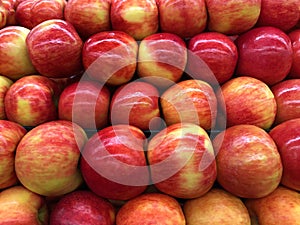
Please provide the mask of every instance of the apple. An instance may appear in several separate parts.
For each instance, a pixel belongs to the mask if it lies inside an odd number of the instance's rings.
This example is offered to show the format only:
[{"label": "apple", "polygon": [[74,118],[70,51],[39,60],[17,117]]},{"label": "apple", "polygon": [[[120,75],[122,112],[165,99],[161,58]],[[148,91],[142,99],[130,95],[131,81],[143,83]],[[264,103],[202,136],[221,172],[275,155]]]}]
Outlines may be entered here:
[{"label": "apple", "polygon": [[116,219],[116,225],[125,225],[156,224],[181,225],[185,225],[186,221],[181,207],[178,201],[174,198],[170,196],[164,194],[158,193],[147,193],[139,196],[126,202],[120,209],[117,214]]},{"label": "apple", "polygon": [[204,31],[206,27],[207,21],[207,12],[205,2],[205,0],[182,0],[178,1],[170,0],[157,0],[157,2],[159,13],[159,18],[160,32],[173,33],[183,38],[190,38]]},{"label": "apple", "polygon": [[207,82],[200,80],[192,79],[188,79],[177,83],[168,88],[161,96],[160,100],[163,117],[167,125],[185,122],[188,123],[194,123],[198,125],[207,130],[214,128],[216,120],[217,114],[217,99],[215,93],[213,89]]},{"label": "apple", "polygon": [[14,186],[4,190],[0,192],[0,212],[1,224],[6,225],[4,224],[15,225],[44,225],[48,224],[49,214],[47,206],[44,197],[30,191],[24,187],[17,185],[19,186]]},{"label": "apple", "polygon": [[[188,47],[188,52],[187,73],[193,78],[202,80],[214,85],[222,84],[228,80],[233,76],[237,64],[238,56],[237,48],[233,41],[230,38],[230,37],[218,32],[204,32],[194,36],[189,40]],[[208,71],[207,66],[209,69]]]},{"label": "apple", "polygon": [[6,120],[0,120],[0,150],[1,148],[0,155],[0,189],[7,188],[16,184],[18,180],[16,176],[14,167],[15,153],[18,144],[22,138],[26,133],[26,129],[17,123]]},{"label": "apple", "polygon": [[160,115],[159,100],[160,95],[156,87],[148,83],[144,82],[140,80],[136,80],[117,88],[112,97],[110,105],[110,120],[113,125],[122,124],[128,124],[137,127],[143,131],[150,130],[158,130],[161,125]]},{"label": "apple", "polygon": [[214,151],[209,137],[205,130],[196,124],[188,123],[178,123],[169,126],[157,133],[154,137],[150,139],[147,149],[147,158],[149,163],[151,175],[151,179],[157,189],[162,192],[177,198],[187,199],[200,197],[209,191],[212,187],[216,179],[216,165]]},{"label": "apple", "polygon": [[262,27],[254,28],[240,35],[236,40],[236,44],[238,49],[239,55],[237,66],[236,74],[242,76],[250,76],[259,79],[269,85],[273,85],[285,79],[289,73],[292,65],[293,57],[293,53],[291,41],[288,35],[278,28],[268,26],[266,27]]},{"label": "apple", "polygon": [[26,45],[26,39],[30,31],[30,30],[24,27],[18,26],[8,26],[0,29],[0,74],[7,77],[12,80],[18,79],[26,75],[35,74],[36,70],[32,64],[30,58],[28,54],[28,49]]},{"label": "apple", "polygon": [[206,224],[215,225],[251,225],[250,218],[248,211],[242,200],[236,196],[220,188],[213,188],[203,196],[198,198],[186,200],[183,205],[184,214],[188,225],[193,225],[208,225]]},{"label": "apple", "polygon": [[257,22],[256,26],[270,26],[278,28],[286,32],[295,27],[298,22],[300,18],[300,11],[299,7],[300,1],[298,0],[275,0],[277,1],[269,0],[261,0],[261,10],[259,18]]},{"label": "apple", "polygon": [[15,15],[16,8],[17,4],[17,0],[2,0],[2,3],[5,8],[6,8],[7,12],[6,22],[6,26],[12,26],[17,25],[17,23]]},{"label": "apple", "polygon": [[83,180],[78,167],[78,163],[80,158],[80,151],[87,140],[87,136],[84,130],[78,125],[69,121],[59,120],[46,122],[33,128],[26,133],[17,146],[15,160],[15,169],[17,177],[23,186],[36,193],[46,196],[60,196],[75,190],[81,185]]},{"label": "apple", "polygon": [[69,22],[59,19],[51,19],[46,21],[42,22],[31,29],[27,37],[26,42],[30,58],[34,66],[39,73],[44,76],[54,78],[63,78],[70,77],[79,73],[82,69],[81,54],[83,43],[76,30]]},{"label": "apple", "polygon": [[213,140],[213,146],[216,154],[217,172],[217,181],[224,189],[238,197],[247,198],[261,198],[273,192],[278,186],[281,180],[283,167],[279,153],[275,143],[269,134],[263,129],[253,125],[242,124],[240,125],[233,126],[219,133]]},{"label": "apple", "polygon": [[261,9],[261,0],[238,0],[240,1],[232,0],[225,1],[221,0],[206,0],[206,5],[208,13],[208,30],[230,35],[241,34],[249,30],[254,27],[259,17]]},{"label": "apple", "polygon": [[184,40],[177,35],[170,33],[156,33],[146,37],[140,42],[139,47],[138,54],[137,73],[140,78],[144,78],[146,81],[151,83],[157,87],[161,91],[172,85],[180,80],[183,74],[187,61],[187,48]]},{"label": "apple", "polygon": [[105,84],[116,86],[124,84],[128,82],[132,79],[136,69],[136,61],[138,49],[138,45],[136,41],[128,34],[122,31],[104,31],[93,35],[87,40],[85,42],[83,47],[82,54],[83,65],[86,71],[85,75],[90,78],[98,81]]},{"label": "apple", "polygon": [[277,110],[277,106],[274,94],[272,92],[269,86],[268,86],[263,82],[255,78],[243,76],[231,79],[224,83],[221,87],[217,92],[217,97],[220,104],[220,108],[226,116],[227,121],[227,127],[242,124],[248,124],[255,125],[261,128],[265,129],[269,129],[272,125],[275,119]]},{"label": "apple", "polygon": [[300,78],[300,66],[298,62],[299,62],[300,58],[300,29],[296,29],[288,33],[289,38],[291,39],[293,52],[293,61],[292,66],[290,72],[288,76],[290,78]]},{"label": "apple", "polygon": [[130,35],[136,40],[141,40],[146,37],[157,32],[159,24],[158,19],[158,10],[156,0],[138,1],[140,0],[125,0],[127,1],[119,0],[111,0],[111,4],[110,17],[111,25],[113,30],[119,30],[124,32]]},{"label": "apple", "polygon": [[251,224],[256,225],[273,225],[277,224],[292,225],[299,225],[300,223],[299,219],[300,215],[300,197],[299,193],[290,189],[280,186],[269,195],[265,197],[258,199],[248,199],[244,202],[251,216]]},{"label": "apple", "polygon": [[10,79],[4,76],[0,75],[0,120],[6,119],[5,107],[5,103],[4,102],[5,96],[8,90],[11,86],[13,83],[14,82]]},{"label": "apple", "polygon": [[110,99],[110,92],[108,88],[98,82],[93,81],[82,80],[71,84],[64,88],[59,98],[58,105],[58,119],[73,121],[82,127],[86,129],[100,129],[104,127],[108,124],[108,119]]},{"label": "apple", "polygon": [[0,4],[0,29],[4,28],[5,27],[7,22],[8,12],[6,8],[4,6],[2,2]]},{"label": "apple", "polygon": [[299,163],[300,157],[300,132],[299,128],[300,122],[300,118],[296,118],[283,122],[271,129],[269,133],[275,142],[277,146],[278,150],[280,154],[283,166],[283,173],[281,181],[281,184],[285,186],[295,190],[300,191],[300,176],[299,171],[300,167]]},{"label": "apple", "polygon": [[67,194],[61,197],[58,202],[54,207],[50,215],[50,225],[61,225],[78,224],[109,225],[114,225],[116,212],[113,205],[108,201],[98,196],[92,192],[88,190],[74,190],[76,191]]},{"label": "apple", "polygon": [[296,118],[300,118],[300,101],[299,103],[300,95],[300,79],[288,79],[290,80],[286,80],[282,81],[271,87],[271,91],[272,91],[276,101],[277,105],[277,110],[276,117],[274,122],[274,126],[288,120]]},{"label": "apple", "polygon": [[46,77],[38,75],[29,75],[21,78],[14,82],[10,87],[6,93],[4,100],[5,111],[8,120],[13,121],[22,125],[32,127],[40,124],[45,122],[57,119],[57,108],[56,103],[58,100],[60,92],[61,92],[55,82]]},{"label": "apple", "polygon": [[84,41],[92,35],[102,31],[106,31],[111,30],[110,17],[110,12],[111,0],[92,0],[94,1],[86,0],[69,0],[66,5],[64,11],[64,16],[65,20],[72,24],[75,28]]},{"label": "apple", "polygon": [[82,151],[82,155],[80,163],[81,172],[86,183],[89,189],[99,196],[105,198],[115,200],[127,200],[137,196],[144,192],[148,186],[150,177],[144,151],[144,145],[146,141],[145,135],[140,129],[130,125],[122,124],[117,125],[112,125],[100,130],[89,139]]},{"label": "apple", "polygon": [[47,20],[54,19],[64,19],[64,8],[66,4],[66,0],[25,0],[20,3],[16,8],[15,15],[17,23],[21,26],[31,29],[40,23]]}]

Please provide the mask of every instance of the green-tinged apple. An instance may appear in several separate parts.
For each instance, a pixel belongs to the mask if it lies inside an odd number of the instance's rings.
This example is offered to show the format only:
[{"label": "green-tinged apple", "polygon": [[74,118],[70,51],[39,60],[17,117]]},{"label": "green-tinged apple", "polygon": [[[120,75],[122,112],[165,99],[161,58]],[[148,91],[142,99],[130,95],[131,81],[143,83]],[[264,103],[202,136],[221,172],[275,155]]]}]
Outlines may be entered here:
[{"label": "green-tinged apple", "polygon": [[169,126],[157,133],[149,142],[147,149],[147,158],[149,163],[152,181],[157,189],[162,192],[177,198],[189,199],[199,197],[208,192],[212,187],[216,179],[216,164],[214,152],[210,139],[205,130],[196,124],[188,123],[178,123]]},{"label": "green-tinged apple", "polygon": [[0,192],[0,214],[1,222],[0,220],[1,225],[47,225],[49,218],[49,214],[45,199],[43,196],[37,194],[30,191],[22,186],[14,186]]},{"label": "green-tinged apple", "polygon": [[137,80],[121,86],[115,91],[110,104],[110,120],[112,125],[121,124],[128,124],[137,127],[143,131],[148,130],[158,130],[161,126],[160,112],[159,103],[159,93],[155,86],[140,80]]},{"label": "green-tinged apple", "polygon": [[300,95],[300,79],[288,79],[290,80],[286,80],[282,81],[271,87],[271,89],[275,98],[277,105],[277,110],[276,117],[274,122],[274,126],[288,120],[296,118],[300,118],[300,101],[299,103]]},{"label": "green-tinged apple", "polygon": [[300,78],[300,63],[299,65],[300,57],[300,30],[299,28],[292,31],[288,33],[288,35],[291,40],[293,52],[293,61],[292,66],[290,72],[288,76],[290,78]]},{"label": "green-tinged apple", "polygon": [[259,17],[261,9],[261,0],[238,0],[240,1],[233,0],[229,0],[225,1],[221,0],[206,0],[206,5],[208,13],[208,30],[231,35],[240,34],[254,27]]},{"label": "green-tinged apple", "polygon": [[234,195],[220,188],[213,188],[207,193],[201,197],[185,201],[183,206],[184,214],[188,225],[234,225],[251,225],[250,216],[246,207],[241,199]]},{"label": "green-tinged apple", "polygon": [[15,162],[15,151],[19,142],[26,133],[26,129],[17,123],[6,120],[0,120],[0,189],[7,188],[16,184],[18,180],[15,171],[14,160]]},{"label": "green-tinged apple", "polygon": [[139,195],[145,191],[150,181],[150,177],[145,155],[144,152],[144,145],[146,141],[145,134],[140,129],[130,125],[118,124],[120,125],[113,125],[100,130],[89,139],[82,151],[82,155],[80,163],[81,172],[86,184],[94,193],[101,197],[116,200],[127,200]]},{"label": "green-tinged apple", "polygon": [[187,73],[193,78],[202,80],[214,85],[222,84],[228,80],[233,76],[237,64],[238,56],[237,47],[229,36],[216,32],[203,32],[203,33],[196,35],[189,40],[188,47],[188,52]]},{"label": "green-tinged apple", "polygon": [[35,127],[26,133],[17,146],[15,160],[15,168],[16,174],[19,180],[25,187],[34,192],[46,196],[60,196],[76,189],[81,185],[83,180],[78,166],[80,155],[80,151],[87,140],[87,136],[84,130],[76,124],[69,121],[59,120],[44,123]]},{"label": "green-tinged apple", "polygon": [[110,12],[111,0],[69,0],[66,5],[64,11],[64,16],[65,20],[71,23],[75,28],[84,41],[92,35],[102,31],[106,31],[111,30],[110,17]]},{"label": "green-tinged apple", "polygon": [[158,11],[156,0],[149,0],[145,1],[135,0],[125,0],[127,1],[119,0],[111,0],[110,20],[112,25],[112,30],[119,30],[125,32],[131,36],[136,40],[141,40],[146,37],[155,33],[158,31],[159,24]]},{"label": "green-tinged apple", "polygon": [[141,41],[139,47],[138,54],[137,73],[139,77],[143,78],[154,85],[160,89],[165,89],[180,80],[183,74],[187,61],[187,48],[184,40],[177,35],[170,33],[157,33],[148,36]]},{"label": "green-tinged apple", "polygon": [[254,225],[300,225],[300,194],[297,192],[287,188],[280,186],[269,195],[265,197],[257,199],[247,199],[245,202],[246,207],[247,207],[251,217],[251,224]]},{"label": "green-tinged apple", "polygon": [[105,86],[96,81],[82,80],[71,84],[64,88],[59,98],[58,105],[58,119],[73,121],[82,127],[88,129],[100,129],[105,127],[108,123],[108,119],[110,99],[110,93],[109,89]]},{"label": "green-tinged apple", "polygon": [[61,91],[56,83],[50,79],[46,77],[38,75],[28,75],[30,76],[25,76],[19,79],[12,84],[6,93],[4,100],[4,104],[6,115],[8,120],[16,122],[24,126],[35,126],[42,123],[53,120],[57,119],[57,102]]},{"label": "green-tinged apple", "polygon": [[161,32],[173,33],[183,38],[190,38],[204,31],[206,27],[207,23],[207,12],[205,2],[205,0],[175,0],[177,1],[171,0],[157,0],[157,2],[159,13],[159,26]]},{"label": "green-tinged apple", "polygon": [[281,159],[283,166],[283,173],[281,181],[281,184],[285,186],[295,190],[300,191],[300,166],[299,162],[300,158],[300,128],[299,130],[300,122],[300,118],[296,118],[298,119],[293,119],[283,122],[271,129],[269,133],[271,137],[272,137],[276,144],[281,157]]},{"label": "green-tinged apple", "polygon": [[238,49],[239,55],[237,66],[236,74],[240,76],[250,76],[259,79],[269,85],[273,85],[285,79],[289,73],[293,62],[293,53],[291,41],[288,35],[278,28],[266,26],[251,29],[240,35],[235,41]]},{"label": "green-tinged apple", "polygon": [[146,193],[148,194],[143,194],[135,198],[130,200],[123,205],[118,212],[116,218],[116,225],[146,225],[157,224],[180,225],[185,225],[186,221],[184,216],[183,211],[178,201],[174,198],[164,194],[158,193]]},{"label": "green-tinged apple", "polygon": [[218,91],[217,93],[217,97],[220,103],[220,109],[225,113],[227,121],[227,127],[242,124],[248,124],[255,125],[261,128],[265,129],[269,129],[272,125],[274,121],[276,116],[277,106],[275,98],[270,88],[263,82],[257,79],[250,77],[243,76],[241,77],[233,78],[224,83]]},{"label": "green-tinged apple", "polygon": [[216,120],[217,114],[217,98],[213,89],[207,82],[200,80],[193,79],[189,79],[177,83],[168,88],[165,92],[161,95],[160,100],[163,117],[167,125],[169,125],[183,122],[190,123],[194,123],[198,125],[207,130],[214,128]]},{"label": "green-tinged apple", "polygon": [[113,205],[108,201],[98,196],[92,192],[88,190],[76,190],[63,196],[62,196],[54,207],[50,214],[50,225],[87,225],[114,225],[115,223],[116,211]]},{"label": "green-tinged apple", "polygon": [[6,93],[13,83],[14,82],[10,79],[4,76],[0,75],[0,118],[1,120],[6,119],[5,106],[5,101],[4,101]]},{"label": "green-tinged apple", "polygon": [[105,84],[117,86],[128,82],[132,79],[136,69],[136,61],[138,50],[138,45],[134,38],[128,34],[122,31],[104,31],[93,35],[85,41],[82,52],[83,65],[86,71],[87,76],[94,80],[98,81]]},{"label": "green-tinged apple", "polygon": [[8,26],[0,29],[0,74],[14,80],[18,79],[26,75],[35,74],[36,70],[32,64],[30,58],[28,54],[28,49],[26,43],[26,39],[30,31],[30,30],[24,27],[18,26]]},{"label": "green-tinged apple", "polygon": [[31,62],[39,73],[44,76],[54,78],[64,78],[73,76],[81,72],[82,68],[81,55],[83,42],[74,27],[67,21],[59,19],[52,19],[42,22],[31,29],[27,37],[26,42]]},{"label": "green-tinged apple", "polygon": [[243,124],[230,127],[218,134],[213,140],[213,146],[216,154],[217,170],[217,182],[226,190],[238,197],[247,198],[260,198],[269,194],[277,188],[281,180],[283,168],[279,152],[275,143],[269,134],[264,130],[254,125]]}]

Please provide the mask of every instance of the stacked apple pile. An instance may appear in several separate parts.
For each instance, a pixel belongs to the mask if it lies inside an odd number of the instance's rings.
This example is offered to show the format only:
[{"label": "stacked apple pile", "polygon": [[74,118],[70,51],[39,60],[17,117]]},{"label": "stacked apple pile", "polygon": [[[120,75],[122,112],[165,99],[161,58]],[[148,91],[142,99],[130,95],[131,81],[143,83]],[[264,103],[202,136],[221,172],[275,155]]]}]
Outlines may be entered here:
[{"label": "stacked apple pile", "polygon": [[178,225],[225,224],[296,225],[300,222],[300,0],[69,0],[1,0],[0,6],[0,225],[69,224],[103,225],[168,224]]}]

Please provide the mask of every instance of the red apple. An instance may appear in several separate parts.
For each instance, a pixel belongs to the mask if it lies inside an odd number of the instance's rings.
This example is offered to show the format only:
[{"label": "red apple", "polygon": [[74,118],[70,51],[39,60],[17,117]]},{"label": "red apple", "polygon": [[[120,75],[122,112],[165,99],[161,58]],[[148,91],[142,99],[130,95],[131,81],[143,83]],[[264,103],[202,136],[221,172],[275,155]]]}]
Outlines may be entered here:
[{"label": "red apple", "polygon": [[135,72],[136,68],[136,60],[137,56],[138,46],[137,42],[129,35],[121,31],[104,31],[91,36],[85,43],[83,47],[82,54],[83,64],[86,71],[87,76],[102,83],[112,85],[120,85],[126,83],[131,80]]},{"label": "red apple", "polygon": [[271,89],[274,95],[277,105],[277,111],[275,120],[274,124],[279,124],[285,121],[296,118],[300,118],[300,101],[299,103],[300,95],[300,79],[289,79],[291,80],[286,80],[282,81],[271,87]]},{"label": "red apple", "polygon": [[36,71],[31,62],[26,44],[26,39],[30,31],[30,30],[24,27],[18,26],[8,26],[1,29],[0,32],[0,74],[5,76],[10,79],[15,80],[20,78],[26,75],[35,74]]},{"label": "red apple", "polygon": [[156,0],[149,0],[145,1],[135,0],[125,0],[127,1],[119,0],[111,0],[110,18],[113,30],[119,30],[125,32],[137,40],[140,40],[148,36],[157,32],[158,30],[158,9],[156,4]]},{"label": "red apple", "polygon": [[269,129],[272,125],[275,119],[277,108],[276,100],[270,88],[263,82],[257,79],[250,77],[246,77],[244,76],[231,79],[224,83],[221,87],[217,94],[221,109],[226,116],[227,121],[227,128],[234,125],[245,124],[250,124],[255,125],[264,129]]},{"label": "red apple", "polygon": [[[190,39],[188,46],[188,56],[187,71],[189,75],[195,79],[200,79],[207,82],[211,84],[221,84],[230,79],[233,75],[237,64],[238,56],[237,47],[229,37],[223,34],[215,32],[205,32],[195,36]],[[207,72],[206,69],[206,64],[211,71]]]},{"label": "red apple", "polygon": [[82,184],[82,177],[78,167],[78,163],[80,158],[80,151],[87,140],[86,132],[78,125],[69,121],[57,120],[41,124],[28,131],[24,137],[21,140],[16,150],[15,165],[16,174],[19,180],[25,187],[34,192],[46,196],[60,196],[76,189]]},{"label": "red apple", "polygon": [[293,53],[293,61],[289,76],[291,78],[300,78],[300,67],[299,63],[300,59],[300,29],[296,29],[289,33],[288,33],[290,40],[291,38]]},{"label": "red apple", "polygon": [[17,0],[2,0],[2,3],[5,8],[6,8],[7,12],[6,22],[6,26],[12,26],[17,25],[16,16],[15,18],[15,13],[17,5]]},{"label": "red apple", "polygon": [[0,120],[6,119],[5,106],[5,101],[4,101],[6,93],[13,83],[14,82],[10,79],[4,76],[0,75]]},{"label": "red apple", "polygon": [[138,225],[143,224],[147,225],[154,224],[183,225],[187,224],[181,207],[178,201],[170,196],[158,193],[146,193],[148,194],[143,194],[125,203],[121,208],[117,214],[116,219],[116,225]]},{"label": "red apple", "polygon": [[103,31],[111,30],[110,19],[110,12],[111,0],[91,0],[93,1],[87,0],[69,0],[66,5],[64,10],[64,14],[65,20],[72,24],[75,28],[80,36],[85,40],[92,35],[97,33]]},{"label": "red apple", "polygon": [[50,225],[61,225],[78,224],[82,225],[86,224],[95,225],[114,225],[115,219],[115,211],[114,207],[111,203],[104,199],[96,195],[88,190],[77,190],[73,192],[65,195],[60,198],[58,202],[54,207],[50,215]]},{"label": "red apple", "polygon": [[251,29],[256,23],[259,17],[261,9],[261,0],[238,0],[240,1],[233,0],[229,0],[225,1],[221,0],[206,0],[206,5],[208,13],[208,31],[215,31],[220,33],[233,35],[236,34],[240,34]]},{"label": "red apple", "polygon": [[159,23],[161,32],[173,33],[183,38],[190,38],[204,31],[206,27],[207,19],[207,13],[206,9],[205,0],[157,0],[157,2],[159,13]]},{"label": "red apple", "polygon": [[182,198],[187,199],[200,197],[209,191],[212,187],[216,178],[216,165],[213,147],[209,137],[205,130],[199,126],[191,123],[178,123],[169,126],[155,135],[149,142],[147,149],[147,156],[150,168],[151,176],[152,181],[157,189],[162,192],[177,198]]},{"label": "red apple", "polygon": [[8,11],[4,6],[2,2],[0,4],[0,29],[1,29],[6,26],[8,14]]},{"label": "red apple", "polygon": [[242,76],[250,76],[261,80],[270,86],[283,80],[288,75],[292,65],[293,57],[293,53],[291,41],[287,34],[275,27],[258,27],[248,31],[239,36],[236,40],[239,56],[236,73]]},{"label": "red apple", "polygon": [[73,26],[69,22],[59,19],[52,19],[43,22],[34,27],[30,32],[26,40],[29,54],[32,63],[40,74],[47,77],[58,78],[70,77],[77,74],[82,70],[81,57],[81,53],[83,42]]},{"label": "red apple", "polygon": [[145,191],[149,183],[149,173],[143,148],[146,140],[144,133],[139,129],[133,126],[127,125],[113,125],[100,130],[89,139],[82,152],[82,155],[80,163],[82,175],[89,189],[101,197],[116,200],[127,200],[139,195]]},{"label": "red apple", "polygon": [[58,100],[61,90],[59,90],[58,85],[53,81],[46,77],[38,75],[29,75],[21,78],[14,82],[8,90],[5,96],[5,110],[8,120],[16,122],[24,126],[35,126],[42,123],[53,120],[57,119],[57,108],[56,103]]},{"label": "red apple", "polygon": [[231,127],[220,133],[213,139],[213,144],[216,155],[217,169],[217,181],[223,188],[236,196],[244,198],[260,198],[269,194],[275,190],[279,184],[282,176],[282,165],[279,153],[275,143],[268,133],[264,130],[256,126],[243,124]]}]

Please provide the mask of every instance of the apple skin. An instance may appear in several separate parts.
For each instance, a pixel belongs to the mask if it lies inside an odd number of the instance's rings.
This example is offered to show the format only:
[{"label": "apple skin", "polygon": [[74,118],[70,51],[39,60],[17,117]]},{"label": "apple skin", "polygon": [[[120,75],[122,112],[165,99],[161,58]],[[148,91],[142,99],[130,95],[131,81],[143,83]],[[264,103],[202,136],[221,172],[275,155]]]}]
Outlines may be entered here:
[{"label": "apple skin", "polygon": [[158,13],[158,8],[155,0],[140,1],[138,0],[129,0],[125,1],[121,0],[111,0],[110,19],[113,30],[119,30],[124,32],[130,35],[136,40],[141,40],[146,37],[155,33],[158,31],[159,22]]},{"label": "apple skin", "polygon": [[4,102],[5,96],[8,90],[11,86],[13,83],[14,82],[10,79],[4,76],[0,75],[0,120],[6,119],[5,106]]},{"label": "apple skin", "polygon": [[69,22],[59,19],[50,19],[39,24],[32,29],[31,30],[28,35],[26,41],[30,58],[34,66],[39,73],[44,76],[54,78],[66,78],[78,74],[82,69],[81,54],[83,42],[74,27]]},{"label": "apple skin", "polygon": [[261,128],[265,129],[269,129],[274,122],[276,115],[277,110],[277,106],[275,98],[270,88],[263,82],[255,78],[242,76],[242,77],[233,78],[224,83],[218,91],[217,96],[220,104],[220,108],[226,116],[226,123],[227,127],[242,124],[248,124],[255,125]]},{"label": "apple skin", "polygon": [[292,119],[281,123],[270,130],[269,134],[273,139],[276,144],[281,157],[282,162],[283,166],[283,173],[281,181],[281,184],[285,186],[295,190],[300,191],[300,176],[299,171],[300,167],[299,163],[300,157],[299,149],[300,151],[300,132],[299,128],[300,122],[300,118],[295,118],[297,119]]},{"label": "apple skin", "polygon": [[261,0],[243,0],[239,1],[233,0],[226,1],[220,0],[206,0],[206,5],[208,13],[208,30],[230,35],[240,34],[254,27],[259,17],[261,9]]},{"label": "apple skin", "polygon": [[82,58],[84,67],[86,71],[87,76],[92,79],[108,85],[116,86],[124,84],[130,81],[135,73],[136,67],[136,61],[138,49],[138,45],[136,41],[131,36],[126,33],[122,31],[104,31],[93,35],[87,40],[85,41],[82,52]]},{"label": "apple skin", "polygon": [[65,20],[72,24],[75,28],[84,41],[92,35],[102,31],[106,31],[111,30],[110,17],[110,12],[111,0],[95,0],[89,1],[91,0],[69,0],[65,7],[64,12],[64,16]]},{"label": "apple skin", "polygon": [[[247,209],[242,200],[236,196],[220,188],[213,188],[203,196],[198,198],[187,200],[183,203],[183,208],[187,224],[192,225],[208,225],[206,224],[215,225],[251,225],[250,217]],[[216,214],[216,210],[218,211]]]},{"label": "apple skin", "polygon": [[238,125],[228,128],[217,135],[213,140],[213,146],[216,154],[217,170],[217,181],[224,189],[238,197],[247,198],[260,198],[269,194],[277,188],[281,180],[283,167],[279,153],[275,143],[269,134],[264,130],[254,125],[242,124],[244,125]]},{"label": "apple skin", "polygon": [[43,76],[37,75],[29,75],[21,78],[14,82],[10,87],[6,93],[4,100],[5,105],[5,110],[8,120],[13,121],[22,125],[32,127],[43,123],[49,121],[57,119],[57,109],[56,102],[58,101],[59,95],[61,91],[56,83],[48,78]]},{"label": "apple skin", "polygon": [[274,125],[276,125],[288,120],[300,117],[300,101],[299,103],[300,95],[300,79],[288,79],[290,80],[286,80],[282,81],[271,87],[271,91],[273,92],[277,105],[277,111],[275,120]]},{"label": "apple skin", "polygon": [[212,187],[216,179],[216,164],[214,152],[209,136],[204,129],[197,125],[190,123],[178,123],[169,126],[155,135],[149,142],[147,149],[147,157],[150,168],[152,181],[157,189],[162,192],[177,198],[187,199],[200,197],[209,191]]},{"label": "apple skin", "polygon": [[300,197],[299,193],[293,190],[280,186],[269,195],[265,197],[258,199],[247,199],[245,202],[246,207],[247,207],[251,217],[251,224],[256,225],[274,225],[278,224],[291,225],[299,225],[300,223],[299,219],[300,215]]},{"label": "apple skin", "polygon": [[114,225],[115,219],[115,210],[113,205],[108,201],[96,195],[92,192],[88,190],[74,190],[76,191],[67,194],[61,197],[51,212],[49,225],[66,225],[71,224],[76,225],[91,225],[89,224],[98,225]]},{"label": "apple skin", "polygon": [[214,128],[216,120],[217,114],[217,98],[212,87],[204,81],[200,80],[191,79],[179,82],[168,88],[161,96],[160,100],[163,117],[167,125],[179,123],[194,123],[198,125],[207,130]]},{"label": "apple skin", "polygon": [[157,2],[159,13],[159,18],[160,32],[173,33],[183,38],[190,38],[204,31],[206,27],[207,21],[207,14],[206,9],[205,0],[183,0],[179,1],[169,0],[157,0]]},{"label": "apple skin", "polygon": [[227,36],[223,34],[215,32],[203,32],[203,33],[196,35],[189,40],[188,47],[188,54],[187,71],[189,75],[195,79],[199,79],[207,82],[214,85],[222,84],[228,80],[233,76],[237,64],[238,56],[237,48],[233,41]]},{"label": "apple skin", "polygon": [[268,27],[262,27],[254,28],[244,33],[237,38],[235,42],[237,46],[239,54],[239,57],[237,65],[236,74],[240,76],[250,76],[261,80],[269,85],[273,85],[285,79],[289,73],[293,62],[293,53],[291,41],[288,35],[279,29],[274,27],[266,26]]},{"label": "apple skin", "polygon": [[120,124],[128,124],[137,127],[143,131],[150,130],[158,130],[161,125],[160,115],[159,100],[160,95],[156,87],[148,83],[138,80],[137,81],[131,82],[121,86],[115,91],[112,97],[110,105],[110,118],[111,124],[115,125]]},{"label": "apple skin", "polygon": [[35,193],[50,197],[63,195],[76,189],[81,185],[83,180],[78,167],[80,156],[80,151],[87,140],[87,136],[84,130],[76,124],[69,121],[57,120],[41,124],[28,131],[19,143],[16,150],[15,163],[15,170],[18,178],[22,185]]},{"label": "apple skin", "polygon": [[80,163],[81,172],[86,183],[89,189],[99,196],[105,198],[115,200],[127,200],[137,196],[144,192],[148,186],[150,177],[143,148],[146,140],[144,133],[138,128],[128,125],[120,124],[107,127],[97,132],[90,138],[82,151],[82,155]]},{"label": "apple skin", "polygon": [[49,220],[49,214],[45,199],[43,196],[37,194],[32,192],[24,187],[19,185],[17,185],[6,189],[0,192],[0,212],[1,224],[6,225],[47,225]]},{"label": "apple skin", "polygon": [[293,52],[293,61],[292,66],[290,72],[288,76],[290,78],[300,78],[300,66],[298,62],[299,62],[300,58],[300,29],[296,29],[288,33],[289,38],[291,39]]},{"label": "apple skin", "polygon": [[139,196],[135,198],[130,200],[123,205],[118,212],[116,218],[116,225],[138,225],[142,224],[146,225],[155,224],[181,225],[185,225],[186,223],[182,209],[178,201],[174,198],[170,196],[164,194],[158,193],[147,193]]},{"label": "apple skin", "polygon": [[81,81],[76,82],[69,85],[63,90],[59,98],[58,105],[58,118],[63,120],[67,120],[75,122],[83,128],[88,129],[100,129],[104,127],[108,124],[108,118],[110,99],[110,92],[108,88],[98,82],[94,81],[81,80]]},{"label": "apple skin", "polygon": [[32,64],[30,58],[28,54],[28,49],[26,45],[26,39],[30,31],[30,30],[24,27],[18,26],[9,26],[1,29],[0,32],[0,74],[7,77],[12,80],[16,80],[26,75],[35,74],[36,70]]},{"label": "apple skin", "polygon": [[0,4],[0,29],[4,28],[5,27],[7,22],[8,12],[6,8],[4,6],[2,2]]}]

